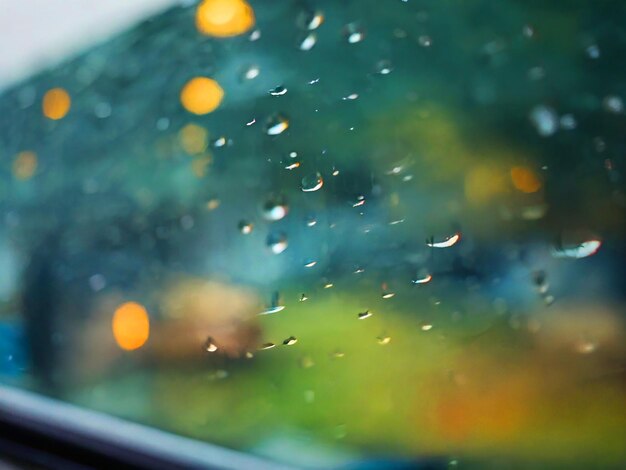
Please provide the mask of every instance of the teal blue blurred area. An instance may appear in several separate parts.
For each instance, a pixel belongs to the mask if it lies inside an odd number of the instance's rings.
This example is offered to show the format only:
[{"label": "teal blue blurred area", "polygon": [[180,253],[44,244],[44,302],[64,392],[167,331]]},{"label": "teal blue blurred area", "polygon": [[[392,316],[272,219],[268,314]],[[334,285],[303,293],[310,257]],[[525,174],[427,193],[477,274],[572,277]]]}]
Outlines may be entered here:
[{"label": "teal blue blurred area", "polygon": [[[625,267],[626,62],[626,5],[618,1],[547,2],[514,0],[257,1],[250,1],[256,19],[253,29],[226,39],[201,35],[194,25],[198,2],[186,2],[73,59],[29,79],[0,96],[0,259],[8,260],[0,273],[0,379],[83,406],[181,434],[312,469],[371,461],[376,468],[412,466],[547,468],[617,468],[626,458],[624,446]],[[225,91],[217,110],[197,116],[181,105],[181,89],[194,77],[210,77]],[[41,113],[44,94],[59,86],[72,97],[68,115],[53,121]],[[111,318],[125,302],[139,302],[149,312],[149,333],[131,319],[116,331]],[[145,334],[149,339],[131,351],[120,341]]]}]

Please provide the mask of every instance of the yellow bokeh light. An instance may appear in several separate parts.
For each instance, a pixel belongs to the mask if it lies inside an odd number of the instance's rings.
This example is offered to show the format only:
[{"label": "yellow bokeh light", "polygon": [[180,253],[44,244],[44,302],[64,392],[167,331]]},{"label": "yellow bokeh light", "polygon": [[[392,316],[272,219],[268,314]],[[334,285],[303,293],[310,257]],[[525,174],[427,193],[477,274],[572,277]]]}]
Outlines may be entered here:
[{"label": "yellow bokeh light", "polygon": [[34,174],[37,168],[38,164],[37,156],[34,152],[28,151],[24,151],[17,154],[13,162],[12,169],[13,174],[16,179],[21,180],[27,180],[31,178]]},{"label": "yellow bokeh light", "polygon": [[53,88],[46,92],[43,99],[42,106],[43,113],[48,119],[57,120],[64,118],[70,110],[71,104],[71,99],[67,91],[62,88]]},{"label": "yellow bokeh light", "polygon": [[519,167],[512,167],[510,174],[514,187],[520,191],[526,193],[533,193],[538,191],[541,187],[541,182],[533,171],[526,167]]},{"label": "yellow bokeh light", "polygon": [[125,350],[135,350],[143,346],[148,339],[150,330],[148,314],[145,308],[140,304],[133,302],[127,302],[118,307],[113,315],[112,326],[113,335],[119,347]]},{"label": "yellow bokeh light", "polygon": [[181,145],[186,152],[191,155],[202,153],[207,148],[209,135],[207,129],[195,124],[188,124],[180,130],[178,135]]},{"label": "yellow bokeh light", "polygon": [[196,13],[196,28],[203,34],[216,37],[229,37],[239,35],[245,33],[253,27],[255,23],[255,16],[252,7],[244,0],[204,0],[198,7]]},{"label": "yellow bokeh light", "polygon": [[209,113],[215,110],[220,104],[224,96],[224,92],[220,85],[215,80],[205,77],[195,77],[186,83],[181,91],[180,98],[183,107],[188,111],[194,114],[201,115]]}]

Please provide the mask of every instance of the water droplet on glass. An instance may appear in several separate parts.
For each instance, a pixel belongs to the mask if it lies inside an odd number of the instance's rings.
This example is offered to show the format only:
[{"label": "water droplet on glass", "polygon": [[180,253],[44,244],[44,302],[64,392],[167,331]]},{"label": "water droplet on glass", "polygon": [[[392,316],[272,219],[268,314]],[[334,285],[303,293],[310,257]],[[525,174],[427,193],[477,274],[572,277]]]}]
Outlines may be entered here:
[{"label": "water droplet on glass", "polygon": [[411,281],[414,284],[424,284],[429,283],[432,279],[432,275],[428,274],[422,274],[422,275],[415,279]]},{"label": "water droplet on glass", "polygon": [[317,173],[305,176],[302,180],[302,184],[301,188],[303,192],[313,192],[318,190],[323,187],[324,182],[321,175],[318,171]]},{"label": "water droplet on glass", "polygon": [[364,268],[359,266],[360,267],[358,267],[352,272],[355,274],[360,274],[364,272],[365,272],[365,270]]},{"label": "water droplet on glass", "polygon": [[353,93],[344,97],[342,97],[342,100],[346,101],[347,100],[354,100],[358,99],[359,95],[355,93]]},{"label": "water droplet on glass", "polygon": [[290,163],[285,166],[285,169],[290,171],[300,167],[300,162],[295,161]]},{"label": "water droplet on glass", "polygon": [[366,310],[366,311],[358,313],[358,319],[361,320],[369,318],[373,315],[369,310]]},{"label": "water droplet on glass", "polygon": [[331,357],[339,359],[339,358],[343,358],[345,357],[345,353],[343,351],[337,350],[332,353]]},{"label": "water droplet on glass", "polygon": [[[303,51],[308,51],[312,49],[315,45],[317,41],[317,36],[316,34],[312,32],[303,37],[299,44],[299,49]],[[312,84],[317,82],[318,81],[314,81],[308,83]]]},{"label": "water droplet on glass", "polygon": [[528,38],[530,38],[534,36],[535,32],[534,27],[531,25],[524,25],[522,31],[523,35]]},{"label": "water droplet on glass", "polygon": [[618,96],[614,95],[610,95],[605,97],[603,101],[603,106],[606,111],[618,114],[624,112],[624,104],[622,98]]},{"label": "water droplet on glass", "polygon": [[261,31],[258,29],[256,29],[252,31],[249,36],[249,40],[252,42],[257,41],[261,36]]},{"label": "water droplet on glass", "polygon": [[308,300],[308,296],[306,294],[302,293],[299,299],[300,302],[304,302],[304,301]]},{"label": "water droplet on glass", "polygon": [[418,44],[423,47],[430,47],[432,44],[432,40],[430,36],[426,35],[420,35],[418,39]]},{"label": "water droplet on glass", "polygon": [[252,118],[251,120],[246,122],[245,124],[248,128],[249,127],[255,124],[256,122],[256,118]]},{"label": "water droplet on glass", "polygon": [[329,289],[335,286],[334,285],[332,282],[328,282],[323,285],[324,290],[325,289]]},{"label": "water droplet on glass", "polygon": [[291,336],[283,341],[283,345],[291,346],[292,345],[296,344],[298,340],[297,339],[296,337],[292,336]]},{"label": "water droplet on glass", "polygon": [[206,345],[205,347],[207,352],[214,352],[218,350],[218,348],[211,337],[210,336],[207,340]]},{"label": "water droplet on glass", "polygon": [[554,109],[543,105],[539,105],[532,109],[530,115],[530,119],[540,136],[545,137],[553,135],[558,129],[558,117]]},{"label": "water droplet on glass", "polygon": [[365,203],[365,198],[363,195],[359,195],[358,197],[357,195],[356,201],[351,205],[356,208],[357,207],[363,206]]},{"label": "water droplet on glass", "polygon": [[238,228],[241,233],[246,235],[252,233],[254,225],[251,223],[243,220],[239,222],[238,227]]},{"label": "water droplet on glass", "polygon": [[591,239],[578,244],[561,244],[553,249],[553,256],[560,258],[576,258],[576,259],[588,257],[594,255],[600,248],[602,244],[601,240],[595,239]]},{"label": "water droplet on glass", "polygon": [[305,264],[304,266],[307,268],[311,268],[315,266],[317,263],[317,261],[313,260],[308,260]]},{"label": "water droplet on glass", "polygon": [[268,343],[263,343],[259,348],[259,350],[268,350],[273,348],[276,346],[275,344],[271,342],[266,342]]},{"label": "water droplet on glass", "polygon": [[427,246],[435,248],[446,248],[454,246],[459,241],[461,237],[460,232],[448,237],[443,240],[439,241],[435,241],[432,237],[426,242]]},{"label": "water droplet on glass", "polygon": [[269,91],[269,94],[273,96],[281,96],[286,94],[287,92],[287,88],[281,85],[278,86],[274,88]]},{"label": "water droplet on glass", "polygon": [[282,133],[289,128],[289,121],[283,114],[277,113],[268,117],[265,124],[265,130],[266,134],[274,136]]},{"label": "water droplet on glass", "polygon": [[248,352],[245,353],[245,357],[248,359],[252,359],[254,356],[254,354],[253,353],[248,351]]},{"label": "water droplet on glass", "polygon": [[289,210],[288,206],[283,200],[279,199],[269,199],[264,205],[262,209],[263,215],[266,220],[271,221],[276,221],[280,220],[286,216]]},{"label": "water droplet on glass", "polygon": [[319,11],[312,11],[308,10],[302,12],[298,17],[297,23],[300,28],[312,31],[320,27],[324,20],[324,16],[323,12]]},{"label": "water droplet on glass", "polygon": [[389,336],[380,336],[378,337],[377,338],[378,344],[382,345],[386,345],[390,343],[391,339],[391,337]]},{"label": "water droplet on glass", "polygon": [[428,331],[432,329],[433,325],[431,324],[424,324],[421,326],[421,330],[424,331]]},{"label": "water droplet on glass", "polygon": [[545,271],[537,271],[533,273],[533,282],[537,289],[540,294],[546,294],[549,289],[549,284],[547,280],[547,275]]},{"label": "water droplet on glass", "polygon": [[268,235],[266,243],[267,245],[274,254],[279,254],[283,252],[287,249],[288,245],[288,241],[286,235],[282,232],[276,232]]},{"label": "water droplet on glass", "polygon": [[395,293],[393,292],[383,292],[382,294],[382,298],[385,299],[389,299],[394,297],[395,295]]},{"label": "water droplet on glass", "polygon": [[226,138],[227,137],[221,136],[220,137],[213,139],[210,143],[212,147],[216,148],[220,148],[225,146],[228,142]]},{"label": "water droplet on glass", "polygon": [[365,37],[364,30],[360,26],[355,23],[351,23],[346,25],[344,29],[344,34],[349,44],[353,44],[361,42]]},{"label": "water droplet on glass", "polygon": [[390,74],[393,69],[392,70],[391,62],[388,60],[380,60],[376,65],[376,73],[377,73],[381,75],[385,75]]},{"label": "water droplet on glass", "polygon": [[260,72],[260,70],[259,66],[255,65],[251,65],[245,70],[243,74],[243,78],[246,80],[250,80],[254,79],[259,76]]}]

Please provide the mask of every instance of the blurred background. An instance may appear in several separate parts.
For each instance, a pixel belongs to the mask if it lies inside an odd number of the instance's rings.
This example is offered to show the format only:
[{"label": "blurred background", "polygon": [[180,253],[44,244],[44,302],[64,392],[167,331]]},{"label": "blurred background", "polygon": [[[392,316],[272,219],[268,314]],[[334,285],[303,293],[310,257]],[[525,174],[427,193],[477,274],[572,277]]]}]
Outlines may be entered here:
[{"label": "blurred background", "polygon": [[626,463],[625,191],[626,135],[626,5],[621,2],[462,1],[454,0],[251,1],[235,0],[112,2],[85,7],[84,2],[0,2],[0,382],[83,407],[300,467],[323,468],[436,464],[447,468],[619,468]]}]

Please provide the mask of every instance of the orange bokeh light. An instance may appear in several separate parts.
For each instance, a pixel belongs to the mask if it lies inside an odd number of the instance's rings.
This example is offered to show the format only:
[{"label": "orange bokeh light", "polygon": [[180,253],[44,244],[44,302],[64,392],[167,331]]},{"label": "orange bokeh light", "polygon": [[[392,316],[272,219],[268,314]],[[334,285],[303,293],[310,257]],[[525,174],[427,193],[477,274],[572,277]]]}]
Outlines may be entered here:
[{"label": "orange bokeh light", "polygon": [[203,34],[216,37],[229,37],[242,34],[251,29],[255,23],[255,16],[252,7],[244,0],[204,0],[198,7],[196,13],[196,28]]},{"label": "orange bokeh light", "polygon": [[44,116],[53,120],[58,120],[64,118],[70,110],[71,104],[71,99],[67,91],[62,88],[54,88],[47,91],[43,97],[42,108]]},{"label": "orange bokeh light", "polygon": [[205,77],[195,77],[186,83],[181,91],[180,98],[183,107],[188,111],[194,114],[201,115],[209,113],[215,110],[220,104],[224,96],[224,92],[220,85],[215,80]]},{"label": "orange bokeh light", "polygon": [[515,188],[524,193],[533,193],[538,191],[542,186],[540,181],[533,171],[526,167],[518,167],[520,166],[511,168],[511,179]]},{"label": "orange bokeh light", "polygon": [[148,314],[145,308],[140,304],[133,302],[128,302],[119,306],[114,313],[112,323],[112,329],[115,340],[120,348],[128,351],[137,349],[143,346],[148,339],[150,330]]}]

